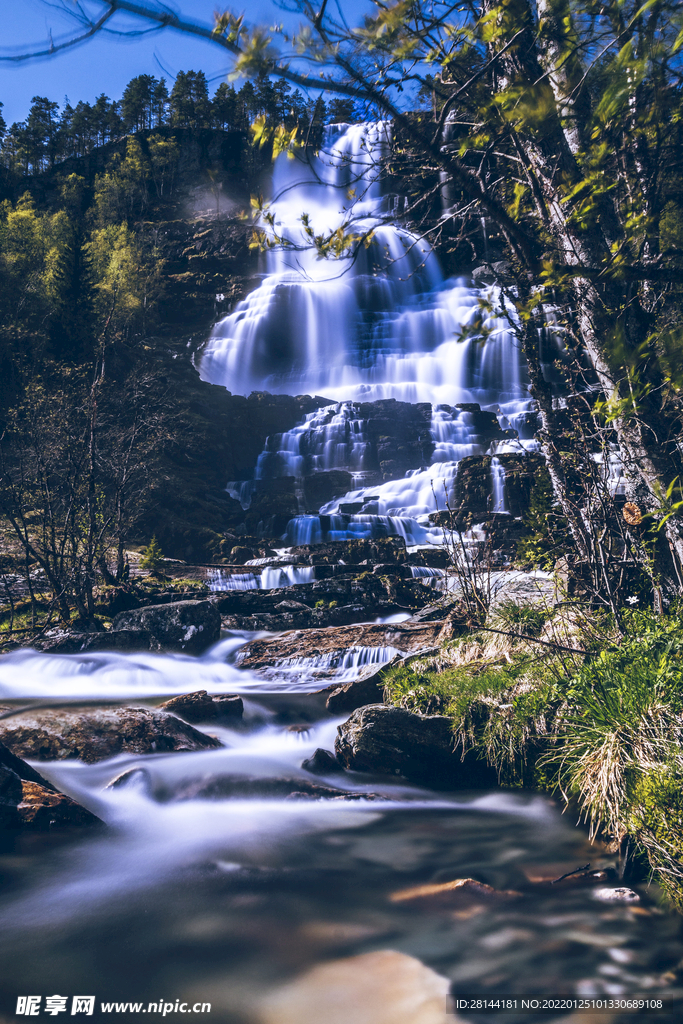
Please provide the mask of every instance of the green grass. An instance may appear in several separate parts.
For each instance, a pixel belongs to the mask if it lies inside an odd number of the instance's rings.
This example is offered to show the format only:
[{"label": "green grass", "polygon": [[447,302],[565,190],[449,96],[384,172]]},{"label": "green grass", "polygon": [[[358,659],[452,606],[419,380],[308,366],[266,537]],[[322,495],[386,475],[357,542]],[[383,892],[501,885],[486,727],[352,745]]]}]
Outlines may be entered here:
[{"label": "green grass", "polygon": [[[626,612],[626,638],[618,643],[608,628],[602,633],[601,652],[567,660],[551,650],[533,651],[533,643],[509,637],[503,653],[481,634],[471,634],[447,646],[436,658],[418,660],[388,670],[384,676],[386,700],[422,714],[437,713],[450,717],[456,742],[463,748],[474,748],[497,770],[503,785],[527,786],[562,795],[566,801],[576,803],[593,831],[621,843],[628,836],[646,856],[672,898],[683,908],[683,619],[676,609],[664,618],[641,612]],[[548,613],[530,614],[524,607],[517,612],[509,606],[495,614],[528,635],[538,635],[548,624]],[[598,638],[594,621],[586,626],[592,651]]]}]

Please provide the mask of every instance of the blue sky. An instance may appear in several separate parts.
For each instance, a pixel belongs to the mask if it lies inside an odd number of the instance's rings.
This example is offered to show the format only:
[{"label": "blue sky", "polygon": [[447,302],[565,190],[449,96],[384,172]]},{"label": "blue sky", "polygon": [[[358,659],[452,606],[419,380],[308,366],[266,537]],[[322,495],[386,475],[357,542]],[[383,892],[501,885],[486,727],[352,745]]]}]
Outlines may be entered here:
[{"label": "blue sky", "polygon": [[[0,101],[5,105],[2,114],[8,124],[25,119],[33,95],[45,96],[62,104],[66,95],[73,104],[82,99],[91,103],[102,91],[112,99],[119,99],[129,79],[145,72],[172,81],[179,70],[204,70],[212,93],[231,68],[227,55],[209,42],[195,39],[167,29],[132,40],[127,40],[101,35],[76,48],[46,59],[17,65],[0,62]],[[0,43],[0,56],[44,47],[48,43],[50,30],[55,41],[65,36],[73,26],[48,0],[2,0],[2,39]],[[223,0],[177,0],[168,4],[187,18],[212,24],[214,9],[228,7],[241,14],[242,6]],[[249,0],[245,17],[252,23],[282,22],[285,16],[272,0]],[[366,0],[343,0],[344,11],[350,20],[369,5]],[[124,28],[141,28],[141,21],[117,16],[117,23]],[[103,10],[96,0],[85,0],[90,11]]]}]

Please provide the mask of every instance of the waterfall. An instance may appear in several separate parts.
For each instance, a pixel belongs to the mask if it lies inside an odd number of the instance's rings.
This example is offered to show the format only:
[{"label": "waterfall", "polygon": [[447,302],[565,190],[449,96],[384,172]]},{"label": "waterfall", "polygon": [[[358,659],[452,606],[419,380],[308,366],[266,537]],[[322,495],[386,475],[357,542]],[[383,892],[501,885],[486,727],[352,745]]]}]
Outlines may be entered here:
[{"label": "waterfall", "polygon": [[[319,515],[302,515],[291,521],[283,539],[288,544],[318,543],[324,540],[400,535],[410,544],[441,543],[444,535],[427,518],[449,503],[459,460],[488,452],[492,439],[481,434],[477,415],[482,408],[497,415],[504,449],[535,448],[536,413],[528,394],[527,368],[511,325],[515,315],[495,288],[479,289],[463,278],[446,280],[428,243],[390,219],[395,214],[383,193],[380,165],[392,142],[389,123],[328,126],[319,155],[279,156],[273,171],[272,232],[285,241],[267,252],[262,282],[216,326],[198,362],[202,378],[244,395],[257,388],[276,393],[325,395],[331,401],[286,433],[270,437],[254,471],[255,480],[295,477],[301,509],[303,477],[340,468],[351,473],[353,486],[345,496],[321,506]],[[355,404],[387,399],[432,405],[433,462],[399,479],[383,479],[370,469],[371,446]],[[340,229],[359,235],[372,232],[370,244],[359,247],[353,260],[319,259],[305,231],[324,234]],[[231,482],[230,493],[248,506],[254,483]]]},{"label": "waterfall", "polygon": [[209,590],[215,592],[234,590],[267,590],[299,585],[311,582],[315,579],[315,571],[314,567],[288,565],[280,567],[265,567],[260,575],[250,574],[232,574],[228,571],[217,568],[209,569]]},{"label": "waterfall", "polygon": [[492,501],[491,510],[496,513],[505,513],[509,511],[507,506],[505,484],[505,471],[499,459],[494,456],[491,461]]}]

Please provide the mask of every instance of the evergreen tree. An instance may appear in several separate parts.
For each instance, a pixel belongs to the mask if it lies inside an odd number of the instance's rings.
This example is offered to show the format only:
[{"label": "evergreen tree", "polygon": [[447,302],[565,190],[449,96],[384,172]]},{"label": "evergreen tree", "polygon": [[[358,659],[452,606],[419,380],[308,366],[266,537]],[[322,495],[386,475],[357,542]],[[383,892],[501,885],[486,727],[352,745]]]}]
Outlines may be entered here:
[{"label": "evergreen tree", "polygon": [[155,89],[159,83],[153,76],[144,74],[134,78],[129,82],[124,91],[121,103],[124,124],[126,131],[139,131],[152,126]]},{"label": "evergreen tree", "polygon": [[1,101],[0,104],[0,142],[1,144],[7,129],[6,123],[2,115],[2,109],[4,105]]},{"label": "evergreen tree", "polygon": [[168,119],[169,101],[169,95],[166,81],[163,77],[156,84],[153,91],[152,100],[152,108],[156,128],[166,124]]},{"label": "evergreen tree", "polygon": [[95,285],[90,258],[82,225],[77,222],[71,237],[59,252],[52,277],[52,296],[53,310],[49,328],[51,352],[54,358],[60,361],[84,362],[93,356],[95,337]]},{"label": "evergreen tree", "polygon": [[161,567],[164,558],[162,549],[155,535],[151,539],[150,543],[143,549],[140,564],[140,568],[153,575],[157,575]]},{"label": "evergreen tree", "polygon": [[232,130],[243,126],[238,110],[241,112],[243,108],[238,99],[238,95],[233,87],[224,82],[219,85],[212,102],[213,123],[219,128],[226,130]]},{"label": "evergreen tree", "polygon": [[208,88],[204,72],[179,72],[170,95],[171,121],[174,126],[199,128],[207,126],[211,120],[211,106],[208,95]]}]

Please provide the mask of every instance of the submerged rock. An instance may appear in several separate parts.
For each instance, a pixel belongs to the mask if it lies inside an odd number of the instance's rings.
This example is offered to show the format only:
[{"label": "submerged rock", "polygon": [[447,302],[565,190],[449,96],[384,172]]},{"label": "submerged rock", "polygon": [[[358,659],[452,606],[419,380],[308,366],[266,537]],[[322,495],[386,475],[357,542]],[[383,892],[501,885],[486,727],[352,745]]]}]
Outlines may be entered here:
[{"label": "submerged rock", "polygon": [[485,883],[469,878],[460,878],[448,882],[420,885],[397,891],[391,894],[389,898],[392,903],[407,903],[421,908],[425,905],[449,909],[454,906],[459,907],[465,904],[499,902],[521,897],[521,893],[511,890],[498,890]]},{"label": "submerged rock", "polygon": [[113,621],[112,631],[131,630],[147,630],[156,638],[164,649],[179,651],[189,654],[200,654],[219,640],[221,627],[220,614],[216,607],[210,601],[180,601],[174,603],[148,606],[119,613]]},{"label": "submerged rock", "polygon": [[163,711],[140,708],[123,707],[82,711],[46,710],[22,715],[0,722],[0,738],[15,755],[40,760],[59,760],[67,758],[77,758],[87,763],[94,763],[123,752],[136,754],[202,750],[221,746],[219,741],[198,731],[175,716]]},{"label": "submerged rock", "polygon": [[462,1024],[462,1020],[449,1011],[450,982],[413,957],[393,950],[381,950],[319,964],[296,979],[268,994],[261,1002],[259,1024],[355,1024]]},{"label": "submerged rock", "polygon": [[336,758],[332,752],[322,748],[316,748],[312,756],[304,760],[301,765],[303,769],[313,774],[322,774],[320,775],[343,772],[343,767]]},{"label": "submerged rock", "polygon": [[463,760],[454,750],[454,741],[450,718],[438,715],[420,715],[403,709],[380,704],[358,708],[343,725],[339,726],[335,746],[336,756],[346,768],[361,771],[403,776],[411,782],[430,785],[437,788],[495,785],[495,774],[480,761],[467,757]]},{"label": "submerged rock", "polygon": [[243,713],[243,699],[238,695],[209,695],[205,689],[195,692],[178,696],[164,702],[158,706],[160,710],[165,710],[177,715],[190,722],[199,722],[208,721],[221,717],[241,718]]},{"label": "submerged rock", "polygon": [[0,744],[0,828],[23,828],[40,831],[56,827],[79,826],[99,824],[99,819],[69,797],[60,792],[20,758],[11,752],[4,744]]}]

